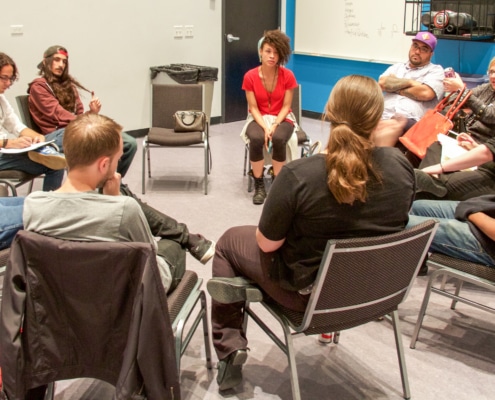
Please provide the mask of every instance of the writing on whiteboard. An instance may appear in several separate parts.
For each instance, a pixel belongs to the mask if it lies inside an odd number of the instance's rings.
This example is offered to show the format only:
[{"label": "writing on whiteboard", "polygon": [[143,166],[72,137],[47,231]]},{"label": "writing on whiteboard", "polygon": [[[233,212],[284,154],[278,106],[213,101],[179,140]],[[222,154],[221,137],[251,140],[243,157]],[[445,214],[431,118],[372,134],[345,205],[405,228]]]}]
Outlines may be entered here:
[{"label": "writing on whiteboard", "polygon": [[356,16],[356,12],[353,1],[345,0],[344,15],[344,20],[345,34],[348,35],[360,37],[369,38],[369,34],[361,30],[361,24]]}]

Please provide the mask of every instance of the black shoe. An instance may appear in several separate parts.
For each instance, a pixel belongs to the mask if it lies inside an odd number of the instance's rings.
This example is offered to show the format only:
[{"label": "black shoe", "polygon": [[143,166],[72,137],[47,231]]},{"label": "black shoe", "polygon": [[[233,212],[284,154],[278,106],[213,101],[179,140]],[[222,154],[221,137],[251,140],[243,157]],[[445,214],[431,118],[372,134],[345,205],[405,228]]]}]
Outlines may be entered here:
[{"label": "black shoe", "polygon": [[259,205],[263,204],[267,195],[266,192],[263,176],[259,177],[260,178],[253,177],[254,181],[255,191],[253,197],[253,204]]},{"label": "black shoe", "polygon": [[217,382],[219,386],[220,391],[231,389],[241,383],[242,379],[242,365],[246,362],[247,358],[247,351],[244,349],[240,349],[235,351],[228,356],[224,359],[219,361],[218,366]]},{"label": "black shoe", "polygon": [[432,194],[437,197],[444,197],[447,193],[447,188],[442,185],[441,181],[435,178],[419,169],[415,169],[416,188],[416,192],[427,192]]},{"label": "black shoe", "polygon": [[212,241],[206,239],[199,234],[199,239],[193,247],[189,248],[189,253],[203,264],[205,264],[212,258],[215,253],[215,248],[216,242]]},{"label": "black shoe", "polygon": [[214,277],[207,282],[207,288],[208,292],[213,299],[221,303],[226,304],[234,303],[244,301],[255,302],[259,302],[263,300],[263,295],[261,291],[257,286],[253,285],[253,282],[243,277],[226,278],[218,277]]}]

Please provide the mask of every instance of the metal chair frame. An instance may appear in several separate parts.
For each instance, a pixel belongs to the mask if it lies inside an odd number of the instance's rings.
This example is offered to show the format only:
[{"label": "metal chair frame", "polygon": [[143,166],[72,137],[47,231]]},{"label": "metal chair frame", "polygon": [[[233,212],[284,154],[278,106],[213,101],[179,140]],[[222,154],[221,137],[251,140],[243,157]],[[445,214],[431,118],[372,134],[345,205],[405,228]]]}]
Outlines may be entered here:
[{"label": "metal chair frame", "polygon": [[[495,292],[495,268],[454,258],[434,252],[427,260],[427,266],[438,268],[434,271],[430,275],[421,307],[418,317],[411,339],[410,348],[414,349],[416,344],[426,311],[431,293],[436,293],[445,297],[452,299],[451,305],[451,309],[454,310],[458,301],[476,308],[495,314],[495,308],[477,302],[461,295],[461,291],[464,281],[490,291]],[[448,278],[455,278],[455,288],[453,293],[448,291],[445,284]],[[433,286],[438,280],[438,278],[442,278],[440,287]]]},{"label": "metal chair frame", "polygon": [[[173,115],[176,111],[183,110],[200,110],[204,112],[206,102],[204,85],[200,84],[189,84],[185,85],[171,84],[152,84],[151,97],[151,127],[143,142],[142,175],[142,193],[145,194],[146,186],[145,172],[146,170],[146,159],[148,166],[148,178],[151,179],[151,166],[150,153],[152,148],[190,148],[199,147],[204,149],[204,193],[207,194],[208,190],[208,175],[210,174],[212,163],[211,151],[209,143],[209,120],[207,115],[204,132],[196,132],[178,133],[174,132]],[[154,143],[151,136],[160,136],[161,143]]]},{"label": "metal chair frame", "polygon": [[[287,356],[290,370],[293,400],[301,399],[293,342],[297,337],[328,332],[339,332],[374,320],[386,314],[391,314],[402,382],[404,398],[411,398],[397,310],[399,305],[408,295],[437,227],[437,223],[431,220],[424,223],[397,233],[376,237],[330,240],[327,245],[313,288],[307,308],[304,313],[298,313],[267,301],[260,302],[282,326],[284,338],[283,342],[262,319],[253,308],[253,304],[247,304],[245,310],[244,329],[246,333],[248,317],[251,317]],[[362,280],[358,279],[361,272]]]}]

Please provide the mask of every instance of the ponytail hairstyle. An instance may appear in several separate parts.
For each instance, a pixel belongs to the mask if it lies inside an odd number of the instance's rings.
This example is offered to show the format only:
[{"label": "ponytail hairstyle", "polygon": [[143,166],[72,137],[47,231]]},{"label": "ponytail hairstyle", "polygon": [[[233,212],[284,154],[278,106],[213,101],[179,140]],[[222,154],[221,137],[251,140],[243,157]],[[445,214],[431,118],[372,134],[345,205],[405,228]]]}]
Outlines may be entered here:
[{"label": "ponytail hairstyle", "polygon": [[339,204],[352,204],[357,200],[364,203],[367,198],[367,185],[370,180],[381,182],[380,174],[374,170],[372,160],[372,152],[374,145],[370,136],[380,120],[384,107],[384,101],[382,91],[376,81],[368,77],[357,75],[352,75],[340,79],[333,88],[325,109],[325,117],[331,124],[331,132],[329,138],[326,157],[327,183],[330,190]]}]

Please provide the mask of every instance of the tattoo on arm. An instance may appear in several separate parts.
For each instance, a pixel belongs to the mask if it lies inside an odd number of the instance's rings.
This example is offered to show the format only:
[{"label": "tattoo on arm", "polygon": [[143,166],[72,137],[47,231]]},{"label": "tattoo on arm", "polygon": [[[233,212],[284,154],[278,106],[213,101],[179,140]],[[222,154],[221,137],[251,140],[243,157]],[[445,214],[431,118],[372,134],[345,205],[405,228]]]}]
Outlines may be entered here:
[{"label": "tattoo on arm", "polygon": [[416,101],[420,101],[417,96],[414,95],[414,94],[407,90],[407,88],[405,89],[403,89],[400,91],[399,92],[400,95],[407,97]]},{"label": "tattoo on arm", "polygon": [[384,84],[384,89],[388,92],[397,92],[402,89],[404,89],[410,87],[409,80],[409,79],[398,78],[394,76],[388,76]]}]

